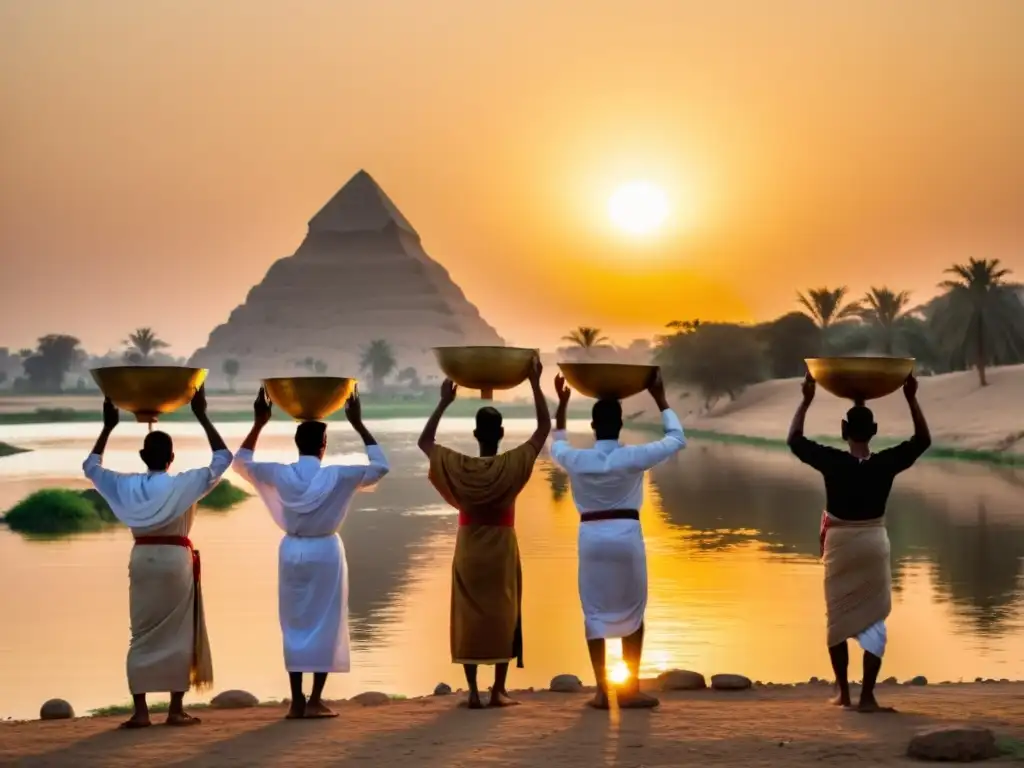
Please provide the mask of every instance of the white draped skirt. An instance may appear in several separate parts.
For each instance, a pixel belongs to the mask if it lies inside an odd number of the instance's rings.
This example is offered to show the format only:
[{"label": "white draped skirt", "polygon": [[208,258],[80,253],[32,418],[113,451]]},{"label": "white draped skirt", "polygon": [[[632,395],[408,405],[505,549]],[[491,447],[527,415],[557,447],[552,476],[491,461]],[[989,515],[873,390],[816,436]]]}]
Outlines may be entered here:
[{"label": "white draped skirt", "polygon": [[347,565],[343,543],[337,534],[325,537],[307,538],[285,536],[279,548],[279,614],[283,637],[285,666],[288,672],[348,672],[350,668],[350,651],[348,617],[348,586]]},{"label": "white draped skirt", "polygon": [[640,522],[632,520],[603,520],[580,523],[578,539],[579,560],[578,573],[579,591],[584,616],[586,639],[621,638],[635,633],[643,623],[648,593],[646,554]]}]

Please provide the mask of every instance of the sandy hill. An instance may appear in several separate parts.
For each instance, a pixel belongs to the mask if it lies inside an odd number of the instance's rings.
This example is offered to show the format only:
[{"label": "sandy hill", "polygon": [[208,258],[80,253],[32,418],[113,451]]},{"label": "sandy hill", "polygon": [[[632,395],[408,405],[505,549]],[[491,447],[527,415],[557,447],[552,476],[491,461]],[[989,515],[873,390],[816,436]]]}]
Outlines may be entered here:
[{"label": "sandy hill", "polygon": [[[988,387],[980,387],[974,370],[920,378],[919,399],[937,444],[968,449],[1001,450],[1024,453],[1024,365],[990,368]],[[706,413],[701,413],[702,399],[696,395],[676,397],[674,403],[686,426],[723,433],[772,438],[784,438],[800,396],[800,379],[769,381],[750,387],[734,401],[720,403]],[[839,435],[840,423],[851,403],[834,397],[819,389],[807,419],[807,433],[813,435]],[[901,391],[870,403],[882,436],[899,437],[909,435],[912,428],[905,400]],[[649,403],[643,396],[629,400],[624,410],[649,408]]]}]

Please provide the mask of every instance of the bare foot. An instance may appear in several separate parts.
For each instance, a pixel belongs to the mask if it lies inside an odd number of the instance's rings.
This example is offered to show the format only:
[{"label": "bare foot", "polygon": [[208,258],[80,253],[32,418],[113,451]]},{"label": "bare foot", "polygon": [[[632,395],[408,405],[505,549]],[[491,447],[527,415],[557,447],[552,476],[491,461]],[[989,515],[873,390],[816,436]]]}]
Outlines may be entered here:
[{"label": "bare foot", "polygon": [[469,694],[468,705],[467,705],[469,709],[484,709],[480,696],[478,692],[472,692]]},{"label": "bare foot", "polygon": [[660,701],[654,697],[639,691],[620,694],[618,698],[618,704],[621,709],[633,709],[654,708],[660,706]]},{"label": "bare foot", "polygon": [[880,713],[894,713],[898,710],[892,707],[882,707],[873,697],[869,699],[861,699],[857,707],[856,712],[867,714]]},{"label": "bare foot", "polygon": [[201,724],[201,719],[182,711],[183,712],[168,713],[166,721],[166,725],[173,726],[189,726]]},{"label": "bare foot", "polygon": [[847,708],[851,707],[851,700],[849,695],[838,694],[832,698],[827,702],[831,705]]},{"label": "bare foot", "polygon": [[148,713],[142,713],[136,712],[130,719],[118,725],[120,729],[135,729],[148,727],[152,724],[150,719]]},{"label": "bare foot", "polygon": [[609,710],[609,701],[606,693],[598,690],[592,700],[588,702],[588,706],[601,710]]},{"label": "bare foot", "polygon": [[293,700],[286,715],[286,719],[301,719],[305,717],[306,702],[304,697],[300,699]]},{"label": "bare foot", "polygon": [[338,715],[327,707],[321,700],[316,701],[310,700],[305,705],[303,717],[306,719],[320,719],[337,717]]},{"label": "bare foot", "polygon": [[492,691],[488,707],[506,707],[519,705],[520,702],[510,697],[506,692],[502,691],[500,692]]}]

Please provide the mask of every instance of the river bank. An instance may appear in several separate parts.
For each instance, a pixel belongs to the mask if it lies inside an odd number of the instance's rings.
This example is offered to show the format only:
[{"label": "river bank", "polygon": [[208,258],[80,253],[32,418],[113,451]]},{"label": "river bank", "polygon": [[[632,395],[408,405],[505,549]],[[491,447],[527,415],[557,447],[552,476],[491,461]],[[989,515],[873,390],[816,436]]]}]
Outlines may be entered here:
[{"label": "river bank", "polygon": [[448,767],[486,764],[501,767],[546,765],[550,768],[588,768],[595,765],[672,766],[693,763],[721,766],[782,765],[799,768],[837,760],[842,764],[906,765],[907,744],[923,729],[966,723],[991,729],[1006,760],[1018,755],[1024,735],[1024,683],[880,687],[879,698],[900,711],[894,715],[862,715],[823,704],[831,691],[827,685],[759,686],[747,691],[677,691],[661,693],[662,706],[654,711],[600,712],[585,706],[590,693],[519,692],[520,707],[472,712],[463,708],[461,696],[435,696],[368,706],[352,701],[333,704],[341,717],[324,721],[285,721],[283,704],[236,710],[201,709],[202,725],[184,730],[157,726],[132,733],[115,729],[121,718],[97,717],[60,721],[0,724],[0,764],[124,768],[145,764],[199,767],[231,764],[288,768],[354,765]]}]

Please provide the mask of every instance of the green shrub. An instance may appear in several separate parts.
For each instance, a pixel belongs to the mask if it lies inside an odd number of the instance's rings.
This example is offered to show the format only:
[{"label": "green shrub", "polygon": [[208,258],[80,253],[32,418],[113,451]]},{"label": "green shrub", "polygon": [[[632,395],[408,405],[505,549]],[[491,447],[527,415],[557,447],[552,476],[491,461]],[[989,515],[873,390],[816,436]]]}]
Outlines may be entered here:
[{"label": "green shrub", "polygon": [[105,525],[94,504],[80,492],[66,489],[43,489],[34,492],[20,502],[5,515],[4,521],[11,530],[27,534],[52,535],[98,530]]},{"label": "green shrub", "polygon": [[28,449],[20,448],[0,441],[0,457],[8,456],[20,453],[27,452]]},{"label": "green shrub", "polygon": [[233,485],[227,480],[221,480],[208,495],[199,502],[200,507],[218,511],[228,510],[248,498],[250,494]]}]

